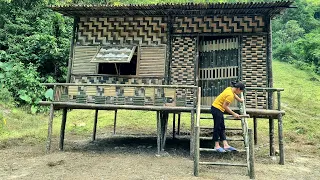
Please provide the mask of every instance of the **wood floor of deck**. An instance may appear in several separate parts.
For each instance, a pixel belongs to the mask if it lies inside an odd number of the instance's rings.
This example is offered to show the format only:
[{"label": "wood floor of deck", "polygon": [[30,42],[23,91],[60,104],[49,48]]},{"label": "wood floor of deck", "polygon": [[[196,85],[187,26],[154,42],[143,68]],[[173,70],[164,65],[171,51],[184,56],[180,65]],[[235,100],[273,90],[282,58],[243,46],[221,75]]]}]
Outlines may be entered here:
[{"label": "wood floor of deck", "polygon": [[[67,102],[56,102],[42,101],[41,100],[40,105],[46,105],[48,106],[52,104],[54,105],[55,109],[65,108],[76,109],[88,109],[109,110],[125,109],[132,110],[139,110],[158,111],[179,112],[191,112],[193,109],[193,107],[187,107],[165,106],[144,106],[128,105],[124,105],[102,104],[81,103]],[[265,118],[277,118],[277,117],[280,113],[282,116],[285,115],[285,111],[281,110],[269,110],[265,109],[247,108],[246,111],[250,116],[250,117]],[[211,113],[211,107],[209,106],[201,106],[201,113]],[[239,108],[235,107],[230,108],[236,112],[240,111],[239,110]]]}]

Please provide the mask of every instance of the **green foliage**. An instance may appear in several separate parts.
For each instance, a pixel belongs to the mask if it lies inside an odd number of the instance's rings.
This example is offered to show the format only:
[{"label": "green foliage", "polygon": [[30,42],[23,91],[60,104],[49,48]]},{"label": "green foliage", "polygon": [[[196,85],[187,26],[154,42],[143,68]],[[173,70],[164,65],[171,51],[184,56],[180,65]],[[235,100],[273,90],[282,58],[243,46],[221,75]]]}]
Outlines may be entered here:
[{"label": "green foliage", "polygon": [[286,61],[294,64],[301,69],[305,69],[313,71],[320,74],[320,66],[319,62],[320,56],[319,44],[320,40],[320,18],[317,18],[317,14],[320,14],[320,3],[316,3],[316,1],[310,0],[297,0],[295,4],[297,8],[287,10],[284,15],[273,21],[273,38],[274,58],[278,59],[282,61]]},{"label": "green foliage", "polygon": [[41,100],[42,94],[44,91],[44,87],[40,85],[40,80],[39,75],[35,67],[31,64],[27,66],[20,62],[16,63],[9,62],[5,63],[0,62],[0,78],[0,84],[1,84],[12,93],[14,99],[22,104],[30,104],[35,105]]}]

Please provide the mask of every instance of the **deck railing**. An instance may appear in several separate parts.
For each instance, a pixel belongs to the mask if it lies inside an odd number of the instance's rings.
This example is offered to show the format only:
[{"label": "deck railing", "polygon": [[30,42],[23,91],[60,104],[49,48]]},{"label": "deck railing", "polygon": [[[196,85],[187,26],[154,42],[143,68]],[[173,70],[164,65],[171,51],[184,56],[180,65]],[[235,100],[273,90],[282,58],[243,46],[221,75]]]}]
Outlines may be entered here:
[{"label": "deck railing", "polygon": [[[246,87],[246,89],[244,93],[246,98],[247,106],[248,107],[258,109],[264,109],[273,110],[271,109],[281,110],[281,91],[285,91],[284,90],[283,88],[276,88],[258,87]],[[275,101],[275,100],[275,93],[276,91],[277,101]]]},{"label": "deck railing", "polygon": [[152,85],[130,84],[87,84],[65,83],[46,83],[42,85],[53,87],[54,94],[53,99],[54,102],[67,102],[71,103],[100,104],[127,105],[149,106],[167,106],[190,107],[194,106],[194,101],[196,97],[197,86],[177,85]]}]

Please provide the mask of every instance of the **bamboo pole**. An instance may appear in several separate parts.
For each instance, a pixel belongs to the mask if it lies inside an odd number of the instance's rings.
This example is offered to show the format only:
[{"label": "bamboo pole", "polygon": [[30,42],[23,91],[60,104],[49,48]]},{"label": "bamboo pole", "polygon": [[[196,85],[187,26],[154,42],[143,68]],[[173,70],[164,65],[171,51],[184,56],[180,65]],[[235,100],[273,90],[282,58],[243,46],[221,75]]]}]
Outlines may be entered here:
[{"label": "bamboo pole", "polygon": [[163,124],[162,131],[163,129],[162,134],[162,141],[161,145],[162,143],[161,151],[164,151],[166,142],[167,127],[168,123],[168,116],[169,116],[168,112],[163,112],[163,117],[162,122],[163,120]]},{"label": "bamboo pole", "polygon": [[62,151],[64,147],[64,141],[65,133],[65,129],[67,117],[67,108],[63,108],[62,120],[61,125],[60,135],[59,150]]},{"label": "bamboo pole", "polygon": [[269,146],[270,156],[274,156],[275,155],[274,144],[274,120],[273,118],[269,118]]},{"label": "bamboo pole", "polygon": [[173,139],[175,139],[175,125],[176,113],[173,113],[173,129],[172,127],[173,131]]},{"label": "bamboo pole", "polygon": [[116,132],[116,128],[117,116],[117,110],[116,108],[114,115],[114,126],[113,133],[115,136]]},{"label": "bamboo pole", "polygon": [[77,29],[77,26],[79,19],[80,18],[76,17],[75,16],[73,26],[72,37],[71,41],[69,57],[68,64],[68,69],[66,82],[69,83],[70,83],[72,70],[73,61],[74,55],[75,38],[77,31],[76,33]]},{"label": "bamboo pole", "polygon": [[254,145],[257,145],[258,136],[257,133],[257,119],[254,115],[253,119],[254,129]]},{"label": "bamboo pole", "polygon": [[284,165],[284,152],[283,137],[283,131],[282,116],[280,113],[278,116],[278,126],[279,142],[279,146],[280,156],[280,160],[279,164]]},{"label": "bamboo pole", "polygon": [[161,126],[160,117],[160,113],[161,112],[157,111],[157,154],[160,155],[161,141],[161,128],[160,130]]},{"label": "bamboo pole", "polygon": [[194,150],[195,148],[194,157],[194,176],[198,176],[199,174],[199,158],[200,154],[199,150],[200,146],[200,138],[199,140],[200,132],[200,122],[201,104],[201,87],[199,87],[197,93],[197,101],[196,118],[195,134],[194,145]]},{"label": "bamboo pole", "polygon": [[255,159],[254,161],[254,147],[253,138],[253,134],[251,129],[248,129],[249,137],[249,168],[248,166],[249,170],[249,175],[250,179],[255,179],[254,163]]},{"label": "bamboo pole", "polygon": [[47,140],[46,149],[46,153],[49,153],[51,148],[51,144],[52,130],[52,126],[54,115],[54,106],[52,103],[50,106],[50,114],[48,122],[48,129]]},{"label": "bamboo pole", "polygon": [[96,109],[95,112],[95,116],[94,120],[93,129],[92,141],[95,141],[96,137],[96,130],[97,126],[98,114],[98,109]]},{"label": "bamboo pole", "polygon": [[180,135],[180,131],[181,117],[181,112],[179,112],[178,115],[178,123],[177,134]]}]

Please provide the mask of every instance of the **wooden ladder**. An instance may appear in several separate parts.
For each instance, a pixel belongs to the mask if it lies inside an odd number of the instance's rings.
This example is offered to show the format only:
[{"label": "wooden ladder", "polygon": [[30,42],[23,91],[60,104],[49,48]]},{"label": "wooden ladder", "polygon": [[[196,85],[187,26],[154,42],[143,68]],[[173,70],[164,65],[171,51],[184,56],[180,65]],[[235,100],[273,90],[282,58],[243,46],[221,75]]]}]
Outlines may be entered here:
[{"label": "wooden ladder", "polygon": [[[231,163],[209,162],[205,162],[199,161],[200,157],[200,151],[212,152],[216,152],[216,150],[212,148],[200,148],[200,140],[211,140],[211,137],[200,137],[200,129],[214,129],[211,127],[200,127],[200,119],[213,119],[211,118],[200,118],[201,104],[201,89],[199,86],[198,93],[197,103],[196,118],[195,128],[194,155],[194,175],[197,176],[199,175],[199,165],[205,165],[226,166],[230,166],[247,167],[247,172],[250,179],[255,179],[254,166],[254,148],[252,130],[248,128],[247,120],[245,119],[250,116],[246,114],[246,110],[245,103],[239,103],[240,114],[241,120],[241,128],[226,128],[226,130],[242,130],[242,137],[244,138],[238,139],[226,139],[229,141],[244,141],[244,150],[246,153],[246,163],[240,164],[242,163]],[[224,120],[238,120],[231,116],[227,116]],[[241,93],[241,97],[243,98],[243,93]]]}]

